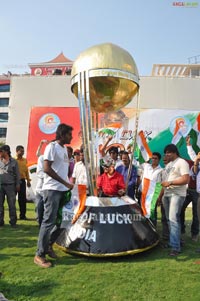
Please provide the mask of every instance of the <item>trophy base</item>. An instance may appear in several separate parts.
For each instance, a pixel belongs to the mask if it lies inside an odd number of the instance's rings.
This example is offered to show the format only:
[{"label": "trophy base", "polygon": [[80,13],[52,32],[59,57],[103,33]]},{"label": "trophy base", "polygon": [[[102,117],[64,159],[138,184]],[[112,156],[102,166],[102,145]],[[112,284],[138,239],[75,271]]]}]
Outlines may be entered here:
[{"label": "trophy base", "polygon": [[86,198],[86,208],[74,224],[71,224],[71,221],[64,221],[61,226],[63,229],[56,243],[65,251],[72,254],[96,257],[103,257],[124,256],[146,251],[156,246],[160,240],[154,226],[148,218],[144,217],[137,202],[126,196],[119,198],[102,198],[91,196]]}]

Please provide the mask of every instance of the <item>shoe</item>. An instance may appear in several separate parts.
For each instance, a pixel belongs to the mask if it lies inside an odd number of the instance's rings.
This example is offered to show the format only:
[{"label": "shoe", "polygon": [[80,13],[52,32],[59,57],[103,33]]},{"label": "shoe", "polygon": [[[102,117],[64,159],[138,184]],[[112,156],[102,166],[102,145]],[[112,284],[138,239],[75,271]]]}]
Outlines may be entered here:
[{"label": "shoe", "polygon": [[10,301],[6,298],[5,297],[1,292],[0,295],[0,301]]},{"label": "shoe", "polygon": [[163,235],[162,238],[163,241],[167,241],[168,243],[169,239],[169,236],[165,235]]},{"label": "shoe", "polygon": [[181,230],[181,234],[185,234],[186,233],[185,228],[185,226],[182,226]]},{"label": "shoe", "polygon": [[182,248],[185,244],[185,240],[181,238],[180,243],[180,244]]},{"label": "shoe", "polygon": [[0,227],[3,227],[4,225],[4,223],[0,223]]},{"label": "shoe", "polygon": [[197,242],[198,240],[198,235],[192,235],[192,241]]},{"label": "shoe", "polygon": [[27,217],[25,216],[23,217],[18,218],[21,220],[27,220]]},{"label": "shoe", "polygon": [[160,244],[160,246],[164,249],[170,248],[170,246],[168,242],[166,241],[161,241]]},{"label": "shoe", "polygon": [[54,251],[52,247],[49,247],[49,249],[47,255],[52,258],[55,259],[59,258],[58,257]]},{"label": "shoe", "polygon": [[11,224],[12,229],[13,228],[17,228],[17,225],[15,224]]},{"label": "shoe", "polygon": [[200,249],[199,247],[196,251],[196,253],[200,253]]},{"label": "shoe", "polygon": [[46,260],[44,257],[41,257],[36,255],[34,258],[34,263],[38,265],[43,268],[48,268],[52,266],[51,262]]},{"label": "shoe", "polygon": [[169,256],[174,257],[178,256],[180,253],[180,252],[175,250],[171,250],[169,254]]}]

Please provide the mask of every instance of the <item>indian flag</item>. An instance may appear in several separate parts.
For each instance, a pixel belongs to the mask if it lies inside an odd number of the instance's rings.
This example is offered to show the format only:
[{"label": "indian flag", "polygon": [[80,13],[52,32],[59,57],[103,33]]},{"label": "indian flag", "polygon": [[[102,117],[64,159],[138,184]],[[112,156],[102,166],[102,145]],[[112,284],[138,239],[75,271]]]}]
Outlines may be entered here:
[{"label": "indian flag", "polygon": [[108,124],[106,128],[101,128],[99,131],[99,135],[103,135],[102,136],[104,135],[107,136],[111,135],[109,136],[114,136],[116,133],[121,127],[122,126],[121,123],[115,122],[116,123],[112,123]]},{"label": "indian flag", "polygon": [[156,220],[155,210],[156,206],[156,202],[162,189],[162,188],[161,184],[155,181],[149,180],[151,179],[144,178],[142,190],[141,205],[144,216],[153,220]]},{"label": "indian flag", "polygon": [[36,173],[37,167],[37,163],[32,164],[34,163],[30,164],[28,164],[28,169],[31,174]]},{"label": "indian flag", "polygon": [[119,122],[112,123],[108,124],[106,128],[103,128],[99,129],[97,138],[96,143],[98,149],[98,145],[105,144],[105,139],[110,136],[114,137],[112,139],[112,143],[117,143],[119,141],[120,137],[120,131],[122,124]]},{"label": "indian flag", "polygon": [[139,152],[138,157],[139,162],[141,163],[146,162],[151,158],[152,154],[152,153],[148,145],[143,131],[141,131],[138,133],[137,140],[137,147]]},{"label": "indian flag", "polygon": [[86,199],[87,188],[86,185],[76,184],[75,183],[74,187],[71,192],[68,190],[66,194],[62,204],[60,204],[60,213],[59,217],[62,222],[62,227],[67,227],[72,224],[75,223],[80,216],[84,211],[86,207],[85,205]]},{"label": "indian flag", "polygon": [[200,112],[197,116],[196,120],[194,124],[193,129],[195,130],[196,134],[196,144],[198,147],[199,149],[200,147]]}]

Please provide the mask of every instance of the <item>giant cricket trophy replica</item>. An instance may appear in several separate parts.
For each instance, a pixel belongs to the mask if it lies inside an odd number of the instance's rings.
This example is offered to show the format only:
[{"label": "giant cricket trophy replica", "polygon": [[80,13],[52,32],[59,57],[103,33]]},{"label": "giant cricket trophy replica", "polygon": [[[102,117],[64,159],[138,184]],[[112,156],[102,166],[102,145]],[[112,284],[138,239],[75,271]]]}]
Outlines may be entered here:
[{"label": "giant cricket trophy replica", "polygon": [[88,192],[86,197],[86,190],[82,189],[78,189],[80,201],[85,203],[79,204],[78,214],[72,221],[67,218],[69,212],[77,201],[74,196],[68,204],[64,207],[63,224],[65,229],[58,239],[57,243],[68,252],[80,255],[102,257],[127,255],[145,251],[157,245],[158,241],[158,236],[155,229],[150,220],[144,217],[137,202],[126,195],[122,197],[99,197],[97,192],[96,181],[100,170],[99,162],[98,145],[100,121],[104,120],[106,115],[120,116],[119,111],[129,103],[139,90],[139,78],[137,68],[133,59],[129,53],[123,49],[110,43],[106,43],[92,47],[81,53],[73,65],[71,79],[71,87],[72,91],[78,99],[79,103],[83,145],[88,184]]}]

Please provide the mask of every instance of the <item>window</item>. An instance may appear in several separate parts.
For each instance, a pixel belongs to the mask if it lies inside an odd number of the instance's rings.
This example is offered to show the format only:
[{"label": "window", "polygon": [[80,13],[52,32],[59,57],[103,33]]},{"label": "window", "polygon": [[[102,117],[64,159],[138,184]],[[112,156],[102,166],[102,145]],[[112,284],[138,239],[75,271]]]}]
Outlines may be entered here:
[{"label": "window", "polygon": [[8,107],[9,105],[9,98],[0,98],[0,107]]},{"label": "window", "polygon": [[5,122],[9,121],[8,120],[8,113],[0,113],[0,123]]},{"label": "window", "polygon": [[2,84],[4,85],[0,85],[0,92],[10,92],[10,84]]},{"label": "window", "polygon": [[0,138],[6,138],[7,128],[0,128]]},{"label": "window", "polygon": [[193,77],[200,76],[200,69],[194,68],[196,69],[191,69],[191,77]]}]

